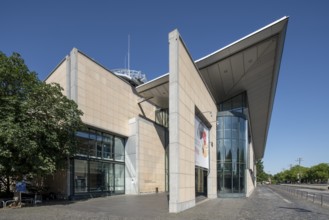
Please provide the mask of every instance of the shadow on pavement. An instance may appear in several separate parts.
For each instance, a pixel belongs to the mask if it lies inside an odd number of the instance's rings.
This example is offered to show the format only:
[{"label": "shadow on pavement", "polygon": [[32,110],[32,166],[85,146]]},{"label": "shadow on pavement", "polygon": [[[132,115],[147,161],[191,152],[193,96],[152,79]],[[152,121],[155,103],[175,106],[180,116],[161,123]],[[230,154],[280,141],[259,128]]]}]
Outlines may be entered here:
[{"label": "shadow on pavement", "polygon": [[298,212],[313,212],[311,211],[306,209],[300,208],[285,207],[280,207],[278,208],[285,209],[289,209],[294,210]]}]

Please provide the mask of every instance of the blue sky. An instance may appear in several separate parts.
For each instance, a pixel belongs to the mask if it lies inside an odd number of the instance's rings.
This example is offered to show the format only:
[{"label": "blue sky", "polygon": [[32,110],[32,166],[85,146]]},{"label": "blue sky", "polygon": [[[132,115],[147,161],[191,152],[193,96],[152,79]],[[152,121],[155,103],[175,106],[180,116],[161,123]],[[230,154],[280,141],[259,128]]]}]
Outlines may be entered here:
[{"label": "blue sky", "polygon": [[96,0],[49,1],[33,0],[5,0],[0,2],[0,50],[8,55],[15,51],[22,55],[30,69],[36,71],[42,81],[70,51],[74,46],[110,69],[124,67],[127,53],[127,35],[131,37],[131,68],[143,71],[151,79],[168,72],[168,33],[177,27],[193,58],[198,59],[284,16],[290,16],[280,74],[264,160],[265,170],[273,174],[288,168],[290,164],[295,164],[298,157],[303,158],[302,165],[310,166],[323,162],[329,163],[329,121],[328,117],[329,105],[329,72],[328,68],[329,34],[329,1],[300,1],[296,0],[284,1],[279,0],[273,1],[256,0],[246,1],[230,1],[208,0],[200,1],[168,0],[164,1],[146,0],[132,1]]}]

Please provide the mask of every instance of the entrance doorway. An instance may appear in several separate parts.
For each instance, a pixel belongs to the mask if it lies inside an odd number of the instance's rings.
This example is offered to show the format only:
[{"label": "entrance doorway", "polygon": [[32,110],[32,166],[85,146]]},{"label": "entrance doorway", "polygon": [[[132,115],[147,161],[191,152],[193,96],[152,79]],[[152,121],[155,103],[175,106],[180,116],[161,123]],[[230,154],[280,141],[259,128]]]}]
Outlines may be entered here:
[{"label": "entrance doorway", "polygon": [[203,196],[207,197],[207,179],[208,171],[205,169],[200,167],[196,167],[195,170],[195,191],[196,197],[199,196]]}]

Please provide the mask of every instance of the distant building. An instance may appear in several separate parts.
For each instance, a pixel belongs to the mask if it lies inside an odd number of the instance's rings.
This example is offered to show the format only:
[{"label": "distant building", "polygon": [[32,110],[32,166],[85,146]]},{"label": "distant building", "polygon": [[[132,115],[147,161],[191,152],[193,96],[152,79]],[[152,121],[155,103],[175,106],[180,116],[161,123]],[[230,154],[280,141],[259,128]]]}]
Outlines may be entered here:
[{"label": "distant building", "polygon": [[276,89],[288,18],[284,17],[279,20],[225,47],[196,61],[192,59],[178,31],[174,30],[169,35],[169,73],[140,85],[129,82],[102,66],[77,49],[73,49],[46,79],[47,83],[54,82],[59,83],[64,89],[64,95],[75,101],[84,113],[82,119],[88,128],[75,134],[79,141],[79,152],[71,160],[66,172],[58,172],[49,184],[53,191],[72,197],[123,194],[136,194],[162,192],[169,192],[169,212],[179,212],[195,206],[197,197],[201,195],[211,198],[222,197],[249,196],[256,186],[256,174],[255,161],[263,158]]}]

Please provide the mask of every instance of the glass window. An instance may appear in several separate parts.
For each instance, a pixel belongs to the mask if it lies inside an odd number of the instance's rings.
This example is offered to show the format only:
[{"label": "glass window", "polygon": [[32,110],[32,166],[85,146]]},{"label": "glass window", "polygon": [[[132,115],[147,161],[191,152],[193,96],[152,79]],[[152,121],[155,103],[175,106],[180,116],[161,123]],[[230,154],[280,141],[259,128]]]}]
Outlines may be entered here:
[{"label": "glass window", "polygon": [[115,160],[120,161],[124,161],[124,140],[123,138],[115,137]]},{"label": "glass window", "polygon": [[102,166],[101,162],[95,161],[90,161],[90,166],[89,181],[90,191],[100,191],[104,190],[104,182]]},{"label": "glass window", "polygon": [[232,117],[224,117],[224,120],[225,124],[224,125],[225,129],[232,129],[232,119],[231,121]]},{"label": "glass window", "polygon": [[75,159],[74,162],[74,183],[75,191],[76,193],[87,192],[88,190],[88,165],[86,160],[79,160]]},{"label": "glass window", "polygon": [[232,146],[231,144],[232,152],[232,157],[233,159],[237,159],[238,144],[238,140],[234,139],[232,139],[231,142]]},{"label": "glass window", "polygon": [[216,127],[217,135],[217,139],[225,138],[224,137],[224,133],[223,135],[224,127],[224,122],[223,117],[218,117],[217,120],[217,129]]},{"label": "glass window", "polygon": [[[125,151],[124,147],[125,139],[91,129],[87,130],[89,131],[77,132],[76,135],[78,142],[78,153],[79,159],[74,159],[74,168],[72,178],[75,193],[98,192],[106,191],[107,192],[124,193],[124,177],[125,165],[120,161],[124,161]],[[84,154],[86,156],[85,160],[80,160]],[[114,159],[120,163],[113,161],[109,162],[109,161]]]},{"label": "glass window", "polygon": [[97,157],[102,158],[102,138],[103,140],[102,135],[100,132],[97,132],[97,137],[96,141],[97,139],[96,148]]},{"label": "glass window", "polygon": [[245,161],[245,157],[246,141],[244,140],[240,140],[239,143],[239,161],[243,163],[247,162]]},{"label": "glass window", "polygon": [[97,144],[96,133],[93,133],[96,131],[90,130],[89,136],[90,140],[90,156],[92,157],[96,157],[97,155]]},{"label": "glass window", "polygon": [[223,142],[225,141],[222,139],[218,140],[217,141],[217,160],[220,161],[225,161],[225,148]]},{"label": "glass window", "polygon": [[169,113],[168,109],[157,109],[155,112],[155,121],[156,123],[161,125],[165,127],[168,127],[169,121]]},{"label": "glass window", "polygon": [[104,190],[107,191],[114,191],[114,179],[113,164],[109,163],[103,163],[103,172],[104,186]]},{"label": "glass window", "polygon": [[232,137],[233,139],[237,139],[239,138],[238,134],[239,128],[239,122],[237,117],[232,117]]},{"label": "glass window", "polygon": [[113,136],[105,134],[103,140],[103,158],[106,159],[113,159]]},{"label": "glass window", "polygon": [[76,136],[79,137],[87,139],[89,138],[89,136],[88,132],[86,132],[78,131],[77,133],[76,131]]},{"label": "glass window", "polygon": [[237,112],[244,113],[245,108],[247,107],[246,104],[246,93],[243,93],[230,99],[221,103],[220,102],[219,109],[221,111],[232,111]]},{"label": "glass window", "polygon": [[217,119],[217,125],[216,129],[217,139],[217,188],[219,193],[243,193],[245,190],[244,186],[245,176],[246,151],[247,147],[247,137],[248,131],[247,124],[247,120],[243,114],[246,105],[245,101],[245,94],[236,97],[221,104]]},{"label": "glass window", "polygon": [[231,139],[224,139],[224,144],[225,160],[226,162],[230,162],[232,159],[231,143]]},{"label": "glass window", "polygon": [[77,154],[87,156],[89,155],[89,139],[84,137],[79,137],[78,135],[77,140]]},{"label": "glass window", "polygon": [[120,164],[115,164],[115,191],[116,193],[120,192],[124,192],[124,165]]},{"label": "glass window", "polygon": [[235,97],[232,100],[232,108],[231,110],[235,112],[241,112],[241,114],[243,110],[242,106],[243,108],[242,96],[240,95]]},{"label": "glass window", "polygon": [[230,100],[228,101],[227,101],[223,103],[220,105],[221,109],[219,110],[224,111],[231,110],[232,106],[231,105],[231,100]]},{"label": "glass window", "polygon": [[246,120],[242,118],[240,118],[240,124],[239,129],[240,127],[239,131],[240,129],[239,134],[239,139],[247,140],[246,139],[246,133],[247,135],[246,126],[247,120]]}]

